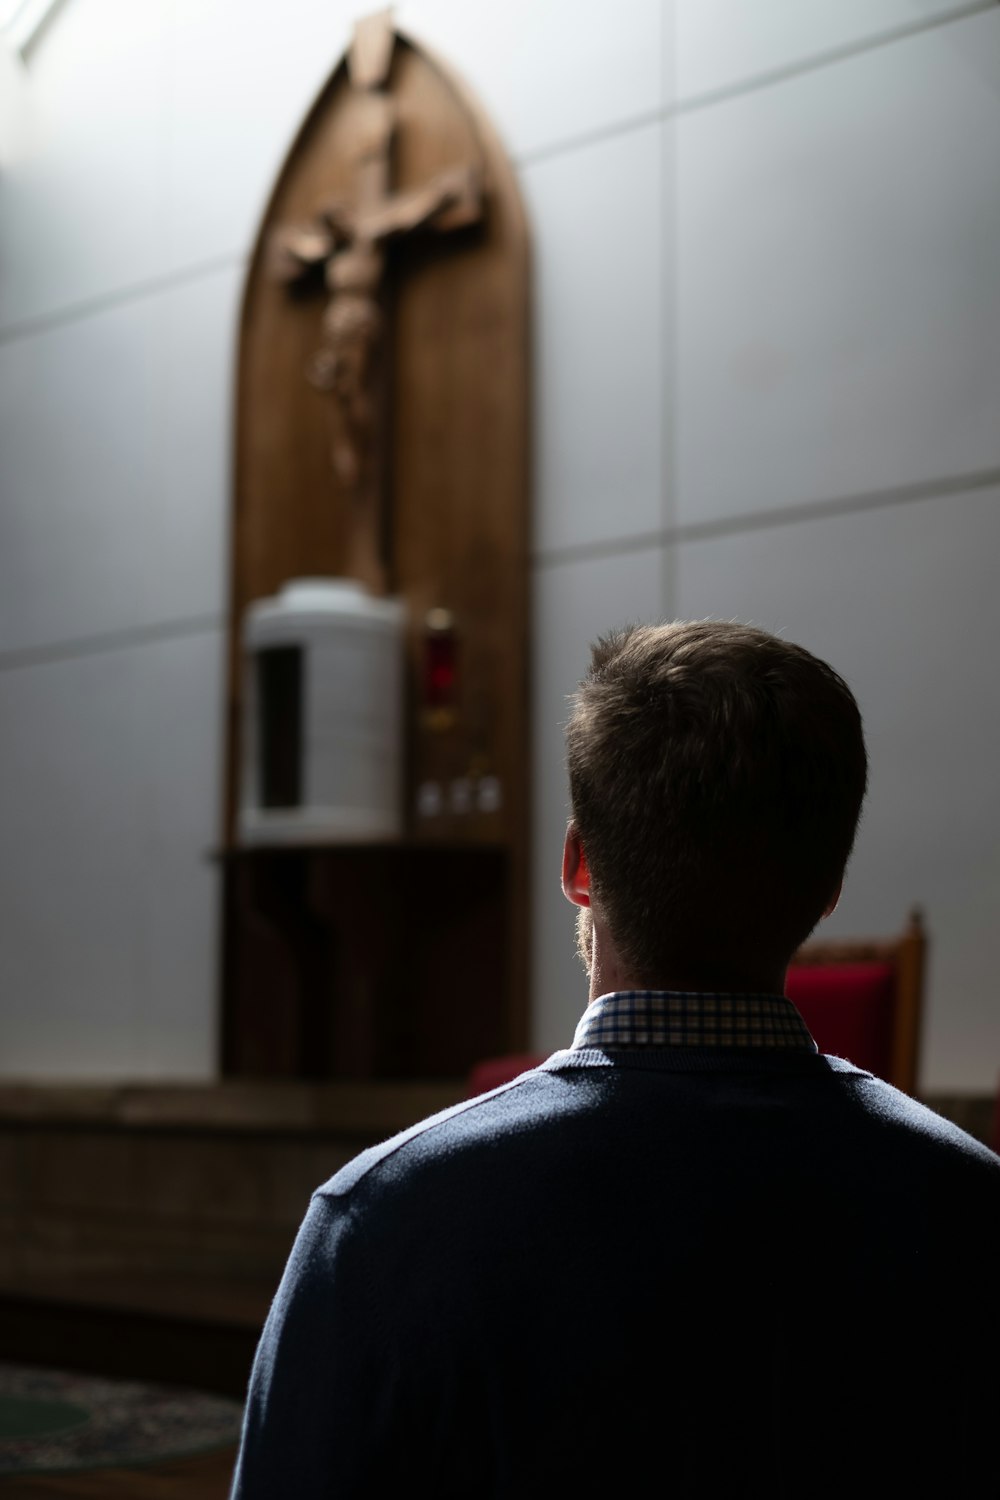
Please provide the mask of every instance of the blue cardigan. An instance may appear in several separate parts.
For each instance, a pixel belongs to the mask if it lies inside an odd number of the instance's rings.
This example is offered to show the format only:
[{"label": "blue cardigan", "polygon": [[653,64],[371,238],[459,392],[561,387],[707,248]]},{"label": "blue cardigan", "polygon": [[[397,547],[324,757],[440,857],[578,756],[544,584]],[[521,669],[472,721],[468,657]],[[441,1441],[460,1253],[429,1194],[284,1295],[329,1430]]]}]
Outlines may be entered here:
[{"label": "blue cardigan", "polygon": [[965,1134],[882,1082],[837,1059],[798,1052],[663,1048],[616,1052],[564,1052],[494,1093],[451,1109],[360,1155],[313,1196],[254,1361],[233,1500],[373,1496],[603,1496],[759,1497],[996,1495],[1000,1482],[995,1371],[1000,1360],[1000,1160]]}]

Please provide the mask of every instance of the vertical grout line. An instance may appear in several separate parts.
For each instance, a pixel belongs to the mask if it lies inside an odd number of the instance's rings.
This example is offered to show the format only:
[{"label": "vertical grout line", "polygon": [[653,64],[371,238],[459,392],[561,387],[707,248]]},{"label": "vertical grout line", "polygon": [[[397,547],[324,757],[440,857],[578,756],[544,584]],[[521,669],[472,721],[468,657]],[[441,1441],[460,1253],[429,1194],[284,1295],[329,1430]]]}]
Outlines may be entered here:
[{"label": "vertical grout line", "polygon": [[[676,49],[675,0],[662,0],[661,66],[662,70],[661,95],[665,113],[660,126],[661,195],[660,208],[661,234],[661,380],[662,398],[661,421],[661,516],[664,532],[670,537],[676,523],[676,441],[677,353],[676,340],[677,318],[677,120],[671,109],[676,92]],[[668,540],[661,543],[661,615],[671,619],[676,615],[677,556],[675,543]]]}]

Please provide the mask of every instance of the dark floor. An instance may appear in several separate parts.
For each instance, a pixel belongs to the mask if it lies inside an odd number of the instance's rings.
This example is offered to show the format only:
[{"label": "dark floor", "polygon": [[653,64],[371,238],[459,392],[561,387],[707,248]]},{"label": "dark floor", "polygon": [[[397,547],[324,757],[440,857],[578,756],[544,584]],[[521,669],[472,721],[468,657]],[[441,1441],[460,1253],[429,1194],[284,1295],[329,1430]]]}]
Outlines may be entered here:
[{"label": "dark floor", "polygon": [[0,1500],[226,1500],[235,1460],[235,1448],[228,1448],[209,1455],[135,1468],[93,1470],[78,1473],[29,1476],[8,1476],[0,1479]]}]

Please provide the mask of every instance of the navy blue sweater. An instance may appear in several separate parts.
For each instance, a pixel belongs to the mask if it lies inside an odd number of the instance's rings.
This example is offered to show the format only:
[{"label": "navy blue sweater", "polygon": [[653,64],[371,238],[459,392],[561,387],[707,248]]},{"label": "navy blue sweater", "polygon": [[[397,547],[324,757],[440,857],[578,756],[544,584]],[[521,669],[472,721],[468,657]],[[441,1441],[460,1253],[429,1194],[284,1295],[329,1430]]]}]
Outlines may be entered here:
[{"label": "navy blue sweater", "polygon": [[663,1048],[622,1052],[565,1052],[492,1094],[440,1114],[358,1157],[315,1194],[270,1314],[255,1362],[233,1495],[240,1500],[311,1500],[323,1496],[700,1496],[991,1495],[998,1494],[996,1369],[1000,1354],[1000,1158],[886,1084],[838,1060],[804,1053]]}]

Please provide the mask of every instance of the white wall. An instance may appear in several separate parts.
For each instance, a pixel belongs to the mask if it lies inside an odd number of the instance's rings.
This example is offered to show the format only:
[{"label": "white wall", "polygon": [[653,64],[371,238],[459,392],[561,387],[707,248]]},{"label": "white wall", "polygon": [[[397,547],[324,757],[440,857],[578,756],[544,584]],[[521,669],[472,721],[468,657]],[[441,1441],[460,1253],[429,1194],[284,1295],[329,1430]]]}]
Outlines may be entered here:
[{"label": "white wall", "polygon": [[[488,106],[517,164],[533,220],[537,276],[537,477],[535,541],[536,1043],[564,1045],[586,997],[556,879],[565,802],[559,726],[593,634],[624,619],[721,614],[778,628],[831,660],[856,687],[867,719],[873,759],[872,795],[845,898],[830,930],[893,931],[917,899],[925,905],[933,942],[923,1087],[929,1090],[992,1090],[1000,1061],[994,929],[1000,895],[997,678],[994,663],[1000,608],[992,574],[1000,543],[1000,9],[930,0],[403,0],[398,19],[457,66]],[[234,317],[243,270],[263,201],[298,122],[338,56],[358,5],[317,0],[64,0],[22,72],[0,65],[0,813],[0,1074],[10,1077],[211,1077],[214,1061],[216,880],[203,855],[215,837],[220,776],[221,647]]]}]

